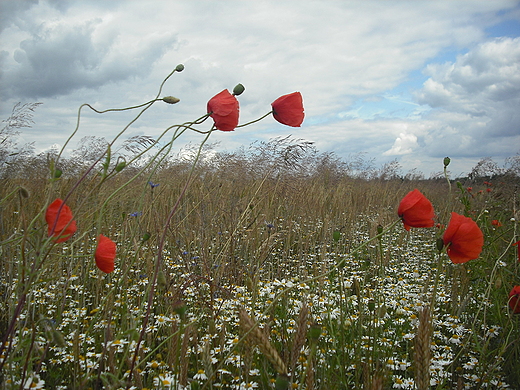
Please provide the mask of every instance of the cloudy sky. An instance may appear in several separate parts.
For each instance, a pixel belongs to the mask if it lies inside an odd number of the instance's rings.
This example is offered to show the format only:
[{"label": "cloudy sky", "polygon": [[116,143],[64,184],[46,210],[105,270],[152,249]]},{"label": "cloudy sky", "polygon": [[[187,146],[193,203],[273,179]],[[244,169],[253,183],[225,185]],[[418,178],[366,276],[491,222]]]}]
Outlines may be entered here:
[{"label": "cloudy sky", "polygon": [[[127,131],[126,136],[144,135],[157,136],[165,127],[204,115],[208,99],[222,90],[242,83],[247,89],[240,99],[242,124],[269,112],[271,102],[281,95],[299,90],[304,98],[306,117],[301,129],[283,126],[269,117],[261,122],[229,133],[212,133],[212,142],[219,142],[218,149],[232,151],[253,141],[288,135],[314,142],[319,151],[332,151],[346,160],[361,152],[379,165],[397,159],[405,172],[415,168],[427,175],[441,170],[444,155],[452,158],[451,170],[455,176],[469,171],[481,158],[491,157],[501,165],[505,158],[520,153],[520,2],[511,0],[453,1],[309,1],[241,1],[147,0],[131,1],[0,0],[0,118],[7,118],[16,102],[43,102],[34,115],[34,127],[24,130],[19,142],[34,142],[38,152],[63,143],[75,126],[77,108],[86,102],[99,109],[122,107],[142,103],[156,96],[161,81],[181,62],[186,70],[173,76],[164,86],[164,94],[182,99],[178,105],[156,104],[142,119]],[[70,150],[87,134],[113,139],[131,116],[124,114],[97,115],[86,111],[78,134],[72,141]],[[178,145],[202,139],[199,134],[187,134]]]}]

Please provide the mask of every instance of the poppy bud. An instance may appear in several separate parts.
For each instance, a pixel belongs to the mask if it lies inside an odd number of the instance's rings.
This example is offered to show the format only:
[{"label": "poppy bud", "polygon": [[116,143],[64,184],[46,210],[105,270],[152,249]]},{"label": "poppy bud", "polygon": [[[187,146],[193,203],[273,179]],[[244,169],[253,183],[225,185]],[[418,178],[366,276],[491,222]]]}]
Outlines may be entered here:
[{"label": "poppy bud", "polygon": [[167,285],[166,277],[163,271],[161,269],[158,274],[157,283],[159,288],[162,290],[166,289]]},{"label": "poppy bud", "polygon": [[383,230],[383,226],[379,224],[377,227],[377,233],[378,235],[382,234]]},{"label": "poppy bud", "polygon": [[177,314],[182,318],[184,318],[187,308],[186,304],[182,301],[179,300],[179,301],[174,302],[173,307],[173,311]]},{"label": "poppy bud", "polygon": [[22,198],[28,198],[30,195],[27,189],[23,187],[20,187],[19,189],[19,193]]},{"label": "poppy bud", "polygon": [[337,230],[336,229],[333,233],[333,240],[337,242],[337,240],[338,242],[341,236],[341,232]]},{"label": "poppy bud", "polygon": [[275,383],[275,389],[278,390],[284,390],[288,389],[289,385],[289,377],[285,374],[282,373],[277,376]]},{"label": "poppy bud", "polygon": [[126,161],[122,161],[116,165],[115,170],[117,172],[119,172],[123,170],[126,166]]},{"label": "poppy bud", "polygon": [[319,338],[321,335],[321,328],[318,323],[317,325],[316,323],[312,325],[311,326],[309,330],[309,339],[312,341],[316,342]]},{"label": "poppy bud", "polygon": [[445,157],[443,161],[444,167],[446,167],[450,164],[451,160],[449,157]]},{"label": "poppy bud", "polygon": [[175,69],[178,72],[182,72],[184,69],[184,65],[182,64],[178,64]]},{"label": "poppy bud", "polygon": [[143,242],[148,241],[150,239],[151,235],[149,232],[145,232],[142,238],[142,240]]},{"label": "poppy bud", "polygon": [[444,246],[444,242],[442,238],[438,238],[436,241],[436,247],[439,253],[443,250]]},{"label": "poppy bud", "polygon": [[167,96],[161,99],[168,104],[175,104],[179,102],[181,100],[177,98],[172,96]]},{"label": "poppy bud", "polygon": [[53,173],[53,178],[57,179],[61,177],[62,175],[62,170],[56,168]]},{"label": "poppy bud", "polygon": [[242,94],[245,90],[245,87],[240,83],[236,85],[233,90],[233,95],[238,96]]}]

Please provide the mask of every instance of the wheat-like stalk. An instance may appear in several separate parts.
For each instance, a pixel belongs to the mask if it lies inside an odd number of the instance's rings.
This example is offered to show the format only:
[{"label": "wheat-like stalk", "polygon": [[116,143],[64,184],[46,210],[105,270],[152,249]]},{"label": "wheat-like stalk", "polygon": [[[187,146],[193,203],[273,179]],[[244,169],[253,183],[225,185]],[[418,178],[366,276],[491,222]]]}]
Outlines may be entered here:
[{"label": "wheat-like stalk", "polygon": [[276,350],[271,344],[267,337],[258,327],[254,320],[249,316],[244,308],[240,308],[239,313],[240,325],[250,341],[258,346],[263,355],[271,362],[277,372],[281,374],[287,374],[287,369],[285,364]]},{"label": "wheat-like stalk", "polygon": [[431,342],[432,328],[431,315],[429,306],[425,306],[419,313],[419,323],[415,339],[415,349],[414,353],[415,369],[415,381],[418,390],[427,390],[430,386],[430,367],[431,353],[430,348]]},{"label": "wheat-like stalk", "polygon": [[309,310],[305,303],[301,308],[297,322],[297,330],[294,336],[293,340],[291,353],[290,360],[290,366],[293,373],[299,356],[302,349],[307,339]]},{"label": "wheat-like stalk", "polygon": [[186,386],[188,381],[187,382],[188,370],[188,365],[189,359],[186,358],[190,340],[190,338],[195,334],[196,330],[194,324],[188,324],[185,329],[181,346],[180,357],[179,362],[180,360],[180,369],[179,382],[182,386]]}]

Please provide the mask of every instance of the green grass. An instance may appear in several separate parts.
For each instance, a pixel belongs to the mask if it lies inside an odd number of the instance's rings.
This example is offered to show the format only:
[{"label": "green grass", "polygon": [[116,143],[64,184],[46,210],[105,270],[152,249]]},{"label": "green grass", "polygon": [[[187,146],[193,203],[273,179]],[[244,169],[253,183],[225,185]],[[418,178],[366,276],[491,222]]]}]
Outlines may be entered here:
[{"label": "green grass", "polygon": [[[518,240],[518,177],[478,178],[461,186],[445,180],[361,179],[372,174],[357,174],[299,141],[278,139],[244,152],[217,154],[198,160],[161,159],[161,151],[116,170],[116,156],[88,162],[77,157],[63,158],[50,165],[37,158],[23,162],[17,174],[10,174],[0,183],[0,293],[0,330],[6,342],[2,351],[0,381],[2,388],[98,389],[143,388],[239,389],[246,388],[387,389],[481,389],[520,388],[520,318],[508,308],[508,292],[520,282],[520,264],[514,242]],[[475,219],[486,237],[482,256],[463,265],[454,265],[436,245],[453,210]],[[439,227],[405,231],[396,213],[401,198],[416,187],[433,202]],[[43,212],[57,196],[67,200],[79,229],[69,241],[57,244],[48,238]],[[100,232],[117,243],[116,270],[107,276],[96,268],[93,256]],[[146,142],[125,158],[128,162],[149,146]]]}]

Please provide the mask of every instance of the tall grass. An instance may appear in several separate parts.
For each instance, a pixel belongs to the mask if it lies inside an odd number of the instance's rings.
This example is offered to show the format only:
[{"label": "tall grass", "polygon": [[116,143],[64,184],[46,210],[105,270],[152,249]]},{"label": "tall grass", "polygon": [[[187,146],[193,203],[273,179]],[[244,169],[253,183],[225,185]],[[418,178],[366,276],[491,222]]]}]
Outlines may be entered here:
[{"label": "tall grass", "polygon": [[[519,319],[508,307],[508,292],[520,282],[519,258],[512,244],[518,240],[517,177],[460,184],[439,180],[369,179],[317,154],[307,142],[291,139],[276,139],[245,152],[204,155],[177,159],[158,151],[118,170],[114,169],[123,159],[107,158],[107,148],[88,164],[78,158],[54,158],[23,175],[5,177],[0,188],[1,294],[0,328],[5,342],[2,350],[0,382],[4,388],[116,389],[121,388],[200,388],[439,389],[520,388]],[[475,218],[485,235],[485,247],[479,259],[455,266],[435,245],[444,227],[404,231],[395,213],[400,199],[416,187],[433,202],[439,224],[445,226],[453,210]],[[56,197],[65,198],[78,224],[78,232],[68,241],[57,245],[48,237],[43,215],[48,204]],[[116,271],[107,275],[97,270],[93,258],[97,235],[101,233],[117,241]],[[145,141],[134,150],[137,157],[150,146]]]}]

